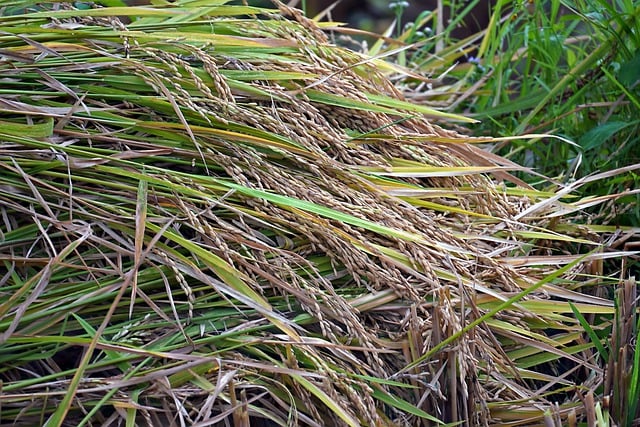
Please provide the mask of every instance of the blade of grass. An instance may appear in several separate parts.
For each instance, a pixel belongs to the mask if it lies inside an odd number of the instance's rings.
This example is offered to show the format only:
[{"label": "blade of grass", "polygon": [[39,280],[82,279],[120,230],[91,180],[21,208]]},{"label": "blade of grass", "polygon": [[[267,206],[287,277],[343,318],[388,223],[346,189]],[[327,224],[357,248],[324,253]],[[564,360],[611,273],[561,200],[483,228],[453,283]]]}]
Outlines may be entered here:
[{"label": "blade of grass", "polygon": [[608,363],[609,356],[608,352],[595,332],[591,326],[582,314],[575,305],[570,302],[569,301],[569,305],[573,313],[576,317],[594,345],[603,359],[604,363]]}]

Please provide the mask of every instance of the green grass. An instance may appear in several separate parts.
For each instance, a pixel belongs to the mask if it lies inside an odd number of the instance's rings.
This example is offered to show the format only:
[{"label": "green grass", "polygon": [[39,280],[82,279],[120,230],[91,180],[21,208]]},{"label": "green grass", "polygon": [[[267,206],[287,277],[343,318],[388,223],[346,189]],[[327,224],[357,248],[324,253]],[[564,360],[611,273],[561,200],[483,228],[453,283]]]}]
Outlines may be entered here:
[{"label": "green grass", "polygon": [[[639,34],[640,7],[633,1],[568,1],[552,0],[527,2],[497,1],[492,19],[485,32],[461,41],[452,40],[450,34],[457,21],[462,21],[478,1],[462,6],[442,35],[424,39],[423,33],[435,34],[437,18],[427,12],[397,38],[406,43],[419,43],[418,47],[398,59],[411,69],[436,77],[446,73],[446,77],[421,97],[446,110],[479,119],[482,123],[470,127],[474,135],[508,136],[530,134],[551,134],[563,136],[576,144],[568,144],[546,138],[526,139],[496,146],[494,150],[519,164],[526,165],[564,184],[594,173],[612,170],[640,162],[639,120],[640,104],[640,38]],[[609,204],[590,212],[611,222],[636,226],[640,225],[640,195],[628,194],[614,206]],[[638,171],[631,172],[584,186],[581,194],[605,195],[638,189]],[[437,55],[433,54],[441,38],[446,46]],[[409,83],[409,96],[419,96],[413,90]]]}]

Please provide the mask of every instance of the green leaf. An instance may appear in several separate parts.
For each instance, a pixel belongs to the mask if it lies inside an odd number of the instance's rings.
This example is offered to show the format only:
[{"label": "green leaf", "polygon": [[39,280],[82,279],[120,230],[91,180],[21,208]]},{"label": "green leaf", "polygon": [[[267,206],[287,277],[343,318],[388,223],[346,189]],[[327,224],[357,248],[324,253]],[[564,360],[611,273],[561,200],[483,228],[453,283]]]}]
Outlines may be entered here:
[{"label": "green leaf", "polygon": [[605,364],[608,363],[609,357],[609,353],[603,345],[600,339],[595,332],[589,323],[575,305],[569,302],[569,304],[573,313],[576,317],[585,331],[589,336],[593,344],[594,344],[600,355],[603,359]]},{"label": "green leaf", "polygon": [[621,83],[630,88],[640,80],[640,49],[637,49],[633,57],[620,65],[620,69],[618,71],[618,78]]},{"label": "green leaf", "polygon": [[444,424],[442,421],[435,417],[420,409],[406,401],[376,388],[373,392],[373,397],[391,406],[400,410],[414,415],[430,421],[437,424]]},{"label": "green leaf", "polygon": [[630,389],[628,395],[629,418],[628,422],[630,422],[637,417],[637,410],[640,403],[640,339],[638,339],[638,334],[640,330],[640,316],[638,316],[635,327],[635,344],[630,384]]},{"label": "green leaf", "polygon": [[0,123],[0,134],[5,134],[15,136],[22,136],[27,135],[33,138],[45,138],[50,137],[53,133],[53,126],[54,122],[53,118],[49,117],[45,118],[43,123],[27,124],[12,122],[1,120]]},{"label": "green leaf", "polygon": [[322,390],[311,382],[302,376],[297,374],[291,374],[291,377],[296,380],[299,384],[311,393],[330,409],[348,425],[352,427],[357,427],[361,424],[354,419],[344,410],[340,404],[333,399]]},{"label": "green leaf", "polygon": [[387,96],[375,94],[366,94],[367,98],[374,104],[391,108],[397,111],[408,111],[418,113],[430,117],[468,123],[477,123],[478,120],[457,114],[447,113],[422,105],[401,100]]},{"label": "green leaf", "polygon": [[585,151],[592,150],[596,150],[608,142],[609,139],[618,132],[627,127],[633,124],[619,121],[610,121],[593,128],[585,134],[579,139],[579,144]]},{"label": "green leaf", "polygon": [[399,238],[409,241],[423,241],[422,237],[416,234],[383,226],[377,223],[359,218],[342,212],[313,203],[290,197],[250,188],[233,183],[219,181],[220,183],[249,196],[263,199],[281,206],[286,206],[317,214],[326,218],[343,222],[375,232],[380,234]]}]

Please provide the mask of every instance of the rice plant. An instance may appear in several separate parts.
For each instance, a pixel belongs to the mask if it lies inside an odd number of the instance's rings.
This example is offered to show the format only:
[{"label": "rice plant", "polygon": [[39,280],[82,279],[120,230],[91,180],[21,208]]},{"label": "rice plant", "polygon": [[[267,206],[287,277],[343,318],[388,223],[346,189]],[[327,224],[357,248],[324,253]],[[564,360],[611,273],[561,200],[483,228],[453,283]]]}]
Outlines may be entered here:
[{"label": "rice plant", "polygon": [[[333,45],[320,26],[281,2],[270,8],[209,0],[152,1],[150,6],[124,7],[120,1],[66,2],[5,1],[0,14],[0,242],[0,366],[2,423],[16,425],[282,425],[507,425],[590,419],[594,406],[584,397],[606,386],[605,327],[617,328],[620,345],[628,348],[629,305],[617,306],[601,291],[618,285],[617,277],[604,275],[598,266],[629,256],[629,251],[609,249],[621,234],[632,240],[637,228],[588,227],[571,222],[571,214],[601,201],[571,195],[587,180],[557,191],[535,189],[514,175],[529,170],[477,147],[476,143],[498,143],[493,137],[472,138],[434,123],[460,127],[474,120],[408,101],[384,74],[402,67]],[[609,318],[586,331],[576,310],[585,318]],[[639,392],[631,387],[628,401]]]}]

